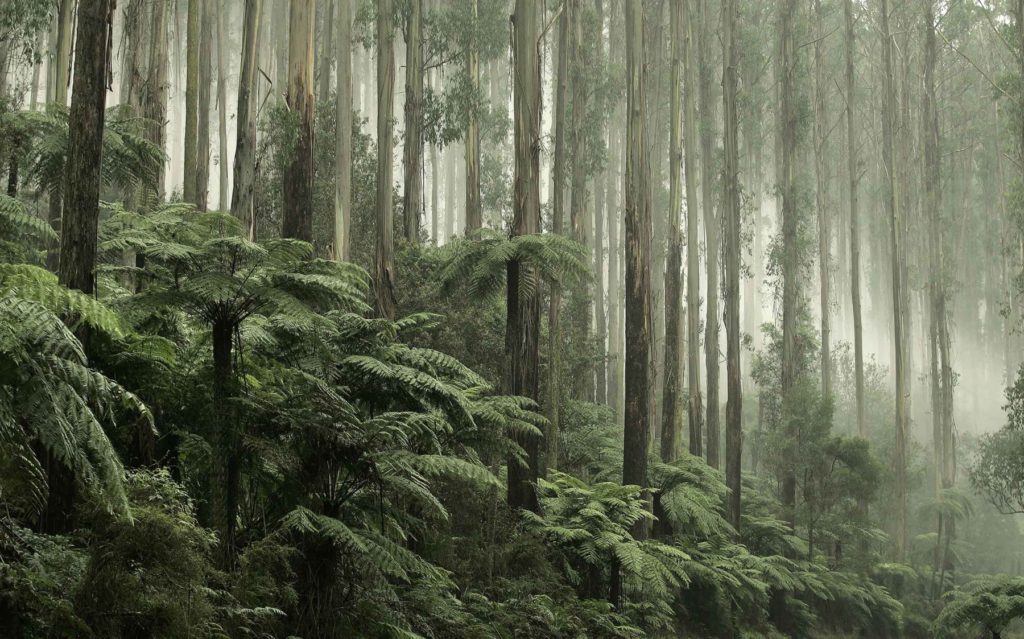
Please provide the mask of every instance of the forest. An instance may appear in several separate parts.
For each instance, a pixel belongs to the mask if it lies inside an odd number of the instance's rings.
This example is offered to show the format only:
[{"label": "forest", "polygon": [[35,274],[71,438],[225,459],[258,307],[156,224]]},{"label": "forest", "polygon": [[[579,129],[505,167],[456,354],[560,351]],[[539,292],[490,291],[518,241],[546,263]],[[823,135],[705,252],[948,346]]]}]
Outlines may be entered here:
[{"label": "forest", "polygon": [[1024,638],[1024,45],[1024,0],[0,0],[0,637],[16,639],[286,639]]}]

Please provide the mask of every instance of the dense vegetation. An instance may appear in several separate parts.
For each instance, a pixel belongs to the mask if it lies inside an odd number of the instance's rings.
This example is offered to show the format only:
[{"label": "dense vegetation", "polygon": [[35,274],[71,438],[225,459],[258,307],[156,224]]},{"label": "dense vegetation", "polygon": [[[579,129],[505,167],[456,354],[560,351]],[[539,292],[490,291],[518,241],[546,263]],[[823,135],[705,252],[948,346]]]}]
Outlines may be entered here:
[{"label": "dense vegetation", "polygon": [[243,0],[12,0],[0,6],[0,148],[7,194],[0,194],[0,637],[613,638],[671,637],[1007,637],[1024,629],[1024,369],[1020,355],[1024,285],[1024,2],[656,0]]}]

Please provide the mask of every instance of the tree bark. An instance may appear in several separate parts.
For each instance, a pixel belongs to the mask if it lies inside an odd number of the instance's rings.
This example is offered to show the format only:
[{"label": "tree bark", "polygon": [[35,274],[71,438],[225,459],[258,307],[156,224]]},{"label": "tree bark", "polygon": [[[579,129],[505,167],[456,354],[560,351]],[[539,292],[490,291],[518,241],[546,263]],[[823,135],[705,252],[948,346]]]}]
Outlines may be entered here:
[{"label": "tree bark", "polygon": [[396,315],[396,306],[393,275],[393,249],[392,152],[393,148],[392,117],[395,69],[394,64],[393,31],[394,8],[392,0],[381,0],[378,4],[377,33],[377,93],[378,97],[377,116],[378,163],[376,189],[377,221],[374,292],[376,312],[379,316],[388,319],[394,319]]},{"label": "tree bark", "polygon": [[315,0],[291,0],[289,20],[289,60],[287,104],[290,110],[298,115],[299,121],[299,130],[292,158],[285,173],[282,236],[312,242],[313,176],[313,145],[315,106],[313,90],[313,49],[315,14]]},{"label": "tree bark", "polygon": [[257,67],[257,45],[263,4],[263,0],[245,0],[243,18],[240,69],[238,90],[236,144],[233,168],[233,185],[231,205],[231,211],[234,216],[248,225],[250,238],[254,236],[255,225],[254,210],[256,125],[255,86]]},{"label": "tree bark", "polygon": [[339,261],[349,261],[351,250],[351,198],[352,164],[352,119],[353,115],[352,94],[352,3],[348,0],[340,0],[338,13],[336,65],[337,63],[337,95],[336,112],[337,126],[334,254]]},{"label": "tree bark", "polygon": [[218,133],[219,157],[218,165],[219,173],[218,211],[229,211],[229,190],[227,128],[227,82],[228,64],[226,59],[224,42],[226,38],[224,13],[228,13],[228,19],[230,19],[230,8],[225,5],[217,5],[216,9],[217,53],[218,68],[217,73]]},{"label": "tree bark", "polygon": [[482,227],[482,213],[480,197],[480,133],[477,100],[479,96],[480,80],[480,61],[478,37],[478,0],[470,0],[473,16],[472,34],[466,61],[467,74],[471,83],[472,101],[467,116],[468,120],[465,143],[466,199],[466,235],[470,236]]},{"label": "tree bark", "polygon": [[62,285],[92,295],[95,291],[95,274],[99,212],[101,154],[104,125],[107,76],[111,47],[110,36],[115,2],[111,0],[80,0],[78,11],[73,93],[69,121],[68,151],[64,192],[67,205],[67,212],[62,227],[59,280]]},{"label": "tree bark", "polygon": [[405,100],[404,190],[403,197],[403,205],[405,238],[409,242],[418,242],[421,216],[423,207],[423,136],[422,131],[423,109],[423,72],[422,15],[422,0],[410,0],[410,9],[407,26]]},{"label": "tree bark", "polygon": [[794,390],[798,376],[797,325],[801,294],[800,269],[800,253],[798,245],[798,228],[799,222],[797,173],[797,134],[799,111],[796,98],[797,48],[794,31],[798,8],[797,0],[785,0],[781,6],[780,59],[781,84],[780,91],[780,144],[781,148],[780,189],[782,200],[782,231],[783,327],[781,377],[784,429],[786,440],[782,464],[782,500],[786,518],[791,528],[795,528],[796,489],[795,456],[797,432],[795,420],[790,417]]},{"label": "tree bark", "polygon": [[214,454],[213,479],[211,489],[211,517],[219,538],[219,562],[222,569],[230,570],[235,563],[236,525],[240,488],[239,454],[241,443],[235,420],[232,402],[235,396],[236,387],[232,355],[235,324],[229,320],[215,321],[212,328],[213,364],[213,382],[212,387],[213,405],[217,413],[217,421],[211,442]]},{"label": "tree bark", "polygon": [[335,0],[330,0],[324,8],[322,33],[321,37],[322,45],[318,60],[316,64],[319,75],[318,80],[317,100],[322,103],[326,103],[330,97],[330,86],[332,57],[335,53],[334,39],[335,7]]},{"label": "tree bark", "polygon": [[895,397],[895,438],[894,455],[895,493],[897,516],[896,559],[903,562],[908,548],[907,527],[907,454],[906,450],[907,416],[907,377],[905,366],[903,287],[902,224],[896,191],[894,156],[894,132],[897,120],[896,99],[893,77],[892,49],[893,43],[889,27],[888,0],[881,0],[880,13],[880,23],[883,81],[882,135],[883,141],[882,156],[884,176],[884,203],[890,223],[890,242],[892,267]]},{"label": "tree bark", "polygon": [[725,319],[727,342],[726,469],[726,484],[729,490],[727,514],[733,529],[739,530],[741,513],[742,433],[742,383],[740,363],[740,277],[741,225],[737,101],[737,55],[735,38],[736,28],[736,0],[722,0],[723,63],[723,97],[724,141],[723,200],[722,215],[725,223],[724,258],[726,276],[725,299]]},{"label": "tree bark", "polygon": [[816,199],[818,234],[818,253],[820,289],[821,337],[820,358],[822,395],[824,400],[831,401],[832,389],[830,270],[830,224],[827,191],[828,187],[827,144],[828,127],[826,106],[827,86],[824,52],[826,34],[824,33],[821,0],[814,0],[815,39],[814,50],[815,77],[814,92],[814,158],[816,182]]},{"label": "tree bark", "polygon": [[713,70],[709,61],[711,29],[707,0],[696,0],[698,8],[697,20],[700,25],[698,47],[699,78],[702,209],[704,217],[706,273],[707,281],[705,331],[705,364],[707,375],[707,407],[706,420],[707,442],[706,458],[711,467],[718,468],[720,464],[720,424],[719,383],[719,311],[718,307],[720,246],[719,221],[715,211],[714,180],[714,144],[716,115],[713,97]]},{"label": "tree bark", "polygon": [[684,62],[683,116],[685,152],[683,156],[687,219],[687,320],[689,453],[696,456],[702,456],[703,404],[700,379],[700,301],[699,208],[696,190],[696,158],[698,144],[697,123],[694,98],[698,85],[695,33],[695,21],[692,10],[692,4],[688,4],[688,15],[686,21],[686,54]]},{"label": "tree bark", "polygon": [[[552,171],[552,233],[564,234],[565,128],[565,115],[568,68],[568,52],[569,16],[564,8],[558,19],[558,41],[556,51],[555,91],[554,95],[555,111],[553,124],[554,142],[554,153]],[[548,334],[549,338],[548,348],[549,358],[545,413],[548,420],[548,427],[545,437],[545,470],[557,468],[559,448],[562,352],[561,315],[562,300],[560,283],[552,282],[550,291],[548,320],[549,326]]]},{"label": "tree bark", "polygon": [[[560,56],[568,53],[570,66],[569,76],[572,94],[570,138],[572,165],[571,185],[570,222],[573,239],[584,246],[588,246],[587,219],[587,191],[584,158],[587,151],[585,140],[584,121],[587,108],[587,91],[583,58],[582,27],[583,13],[582,0],[567,0],[566,10],[568,14],[569,48],[560,50]],[[594,378],[592,369],[587,366],[576,374],[573,386],[575,398],[587,401],[594,401]],[[577,334],[585,340],[589,340],[591,331],[591,309],[589,291],[585,291],[582,299],[584,308],[580,309]]]},{"label": "tree bark", "polygon": [[198,209],[204,212],[208,207],[210,148],[210,116],[211,90],[213,82],[212,49],[214,34],[213,9],[210,2],[203,2],[200,15],[199,74],[197,122],[197,146],[196,153],[195,202]]},{"label": "tree bark", "polygon": [[200,20],[201,4],[209,0],[188,0],[186,36],[186,79],[183,175],[183,200],[188,203],[197,204],[197,164],[198,142],[199,77],[201,28]]},{"label": "tree bark", "polygon": [[864,417],[864,398],[863,333],[860,282],[860,236],[858,202],[859,165],[857,140],[855,124],[855,74],[854,70],[855,36],[853,10],[853,0],[844,0],[844,13],[846,36],[845,67],[846,116],[847,134],[847,167],[849,182],[850,283],[851,289],[854,337],[855,375],[855,389],[857,432],[860,437],[867,438],[868,434]]},{"label": "tree bark", "polygon": [[665,277],[665,329],[664,384],[660,454],[663,462],[672,462],[678,457],[681,426],[681,408],[679,403],[680,385],[681,314],[682,237],[679,225],[681,204],[682,110],[680,93],[685,40],[683,0],[673,0],[670,5],[671,41],[670,125],[669,226],[668,252]]},{"label": "tree bark", "polygon": [[[623,484],[647,487],[647,457],[650,428],[650,394],[651,298],[650,265],[651,236],[650,203],[651,197],[645,121],[644,24],[643,4],[626,2],[626,23],[627,120],[625,193],[626,303],[625,333],[626,349],[625,375],[626,397],[624,432]],[[633,535],[639,539],[645,539],[648,533],[645,519],[633,526]]]},{"label": "tree bark", "polygon": [[[538,52],[538,4],[532,0],[516,0],[512,18],[514,79],[514,133],[515,167],[512,236],[540,233],[540,202],[539,187],[541,116],[540,62]],[[538,399],[539,391],[538,377],[539,361],[540,301],[535,289],[530,293],[521,290],[521,279],[537,277],[526,265],[515,259],[507,264],[507,296],[506,355],[508,363],[506,390],[508,394]],[[527,453],[527,467],[510,458],[508,466],[508,502],[511,507],[537,511],[539,507],[535,487],[539,472],[539,442],[532,438],[516,435],[516,441]]]},{"label": "tree bark", "polygon": [[[62,108],[67,106],[71,60],[74,10],[75,0],[60,0],[57,16],[56,45],[54,49],[52,85],[48,92],[52,102]],[[51,191],[48,195],[48,220],[51,226],[58,234],[62,233],[61,224],[63,208],[63,193]],[[52,242],[48,249],[46,266],[50,271],[57,272],[61,248],[58,242]]]}]

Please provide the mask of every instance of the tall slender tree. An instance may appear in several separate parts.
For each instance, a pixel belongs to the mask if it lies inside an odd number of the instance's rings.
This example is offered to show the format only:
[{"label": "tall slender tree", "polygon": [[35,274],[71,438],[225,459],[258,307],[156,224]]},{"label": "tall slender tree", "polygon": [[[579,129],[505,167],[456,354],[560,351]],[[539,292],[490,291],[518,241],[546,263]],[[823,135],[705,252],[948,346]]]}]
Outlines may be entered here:
[{"label": "tall slender tree", "polygon": [[423,205],[423,86],[424,78],[422,0],[410,0],[406,32],[406,62],[404,115],[405,119],[404,169],[404,190],[403,195],[404,233],[407,242],[417,242],[419,237],[420,221]]},{"label": "tall slender tree", "polygon": [[256,121],[255,88],[257,65],[257,45],[263,5],[263,0],[245,0],[243,13],[240,67],[237,96],[236,141],[233,169],[233,186],[231,202],[231,211],[234,216],[247,224],[252,238],[255,228],[254,212]]},{"label": "tall slender tree", "polygon": [[110,37],[114,8],[113,0],[80,0],[77,15],[72,101],[69,117],[69,132],[64,193],[66,206],[61,236],[59,274],[60,284],[92,295],[95,290],[96,280],[95,275],[99,213],[101,153],[105,118],[105,106],[111,46]]},{"label": "tall slender tree", "polygon": [[681,98],[682,70],[685,42],[684,17],[684,0],[673,0],[670,5],[671,39],[670,119],[669,236],[665,278],[665,326],[664,385],[660,453],[662,461],[671,462],[678,456],[681,426],[680,385],[680,355],[682,332],[680,319],[682,286],[682,233],[679,225],[682,200],[681,186],[682,170],[682,113]]},{"label": "tall slender tree", "polygon": [[737,99],[736,0],[722,0],[722,9],[724,157],[722,217],[724,221],[725,311],[727,350],[726,462],[726,482],[729,492],[727,513],[730,524],[738,531],[741,517],[742,429],[742,385],[740,355],[740,275],[741,227]]},{"label": "tall slender tree", "polygon": [[393,275],[393,239],[392,164],[393,138],[392,115],[395,74],[393,36],[394,5],[392,0],[380,0],[377,9],[377,141],[378,145],[376,197],[377,212],[376,249],[374,279],[375,310],[380,317],[394,320],[396,313],[396,306]]},{"label": "tall slender tree", "polygon": [[781,495],[786,517],[791,527],[795,527],[796,505],[795,441],[798,436],[796,421],[790,414],[794,408],[794,391],[799,373],[799,356],[797,350],[797,324],[801,295],[799,232],[799,215],[797,168],[798,121],[800,117],[797,101],[798,55],[795,31],[799,4],[797,0],[784,0],[780,7],[780,55],[779,65],[780,81],[780,137],[779,189],[782,200],[782,278],[783,296],[781,383],[786,450],[782,465]]},{"label": "tall slender tree", "polygon": [[[514,81],[514,135],[515,165],[512,236],[540,233],[540,194],[541,82],[538,34],[538,4],[532,0],[516,0],[512,18]],[[539,361],[540,301],[536,289],[528,283],[536,277],[525,264],[514,258],[507,263],[506,393],[536,400],[539,395]],[[510,507],[537,511],[539,507],[535,486],[539,473],[539,442],[529,437],[517,436],[517,441],[527,452],[527,466],[523,467],[514,457],[509,459],[507,497]]]},{"label": "tall slender tree", "polygon": [[854,58],[856,49],[853,0],[844,0],[844,15],[846,39],[845,48],[845,85],[847,140],[847,168],[849,183],[849,195],[850,289],[853,319],[855,370],[855,391],[857,434],[866,438],[867,434],[864,412],[864,353],[860,278],[861,274],[860,253],[860,234],[858,200],[859,169],[858,154],[858,139],[856,133],[855,103],[856,95]]},{"label": "tall slender tree", "polygon": [[197,203],[197,182],[198,120],[200,71],[201,12],[202,6],[209,0],[188,0],[186,20],[186,77],[183,176],[183,198],[186,202]]},{"label": "tall slender tree", "polygon": [[470,0],[472,15],[469,44],[466,55],[466,69],[472,93],[471,103],[468,108],[465,145],[466,199],[466,234],[471,235],[482,227],[482,212],[480,196],[480,128],[477,102],[480,89],[479,14],[479,0]]},{"label": "tall slender tree", "polygon": [[215,10],[216,18],[217,82],[218,128],[218,166],[219,174],[218,197],[218,209],[222,211],[229,210],[228,140],[227,111],[227,83],[228,65],[225,42],[227,35],[225,28],[225,13],[230,20],[230,5],[217,4]]},{"label": "tall slender tree", "polygon": [[213,83],[213,57],[214,23],[213,8],[210,2],[203,2],[200,14],[199,70],[198,87],[196,166],[195,183],[195,204],[199,210],[207,210],[208,201],[210,153],[210,119],[211,91]]},{"label": "tall slender tree", "polygon": [[903,277],[902,221],[896,189],[896,180],[894,158],[894,140],[897,118],[896,92],[892,57],[894,44],[890,30],[888,0],[881,0],[879,10],[882,65],[882,156],[884,180],[884,204],[890,224],[890,242],[892,275],[895,395],[895,413],[894,480],[897,517],[896,528],[896,558],[901,561],[905,558],[908,546],[907,513],[907,379],[904,338]]},{"label": "tall slender tree", "polygon": [[292,156],[284,177],[284,204],[282,220],[282,236],[312,242],[313,176],[313,145],[315,106],[313,90],[313,49],[316,6],[316,0],[291,0],[289,18],[288,90],[287,95],[288,108],[298,116],[298,135]]},{"label": "tall slender tree", "polygon": [[334,236],[334,253],[337,260],[346,261],[350,260],[351,242],[352,157],[352,128],[353,106],[352,67],[352,3],[347,0],[342,0],[338,3],[337,46],[336,58],[337,70],[337,98],[336,109],[337,129]]},{"label": "tall slender tree", "polygon": [[697,56],[699,75],[700,146],[701,206],[704,221],[706,278],[707,283],[705,329],[705,365],[707,377],[707,402],[706,425],[707,438],[706,457],[709,465],[717,469],[720,464],[720,434],[719,367],[720,349],[719,308],[720,222],[715,209],[714,168],[716,113],[713,91],[714,83],[711,53],[713,29],[707,0],[695,0],[697,8]]},{"label": "tall slender tree", "polygon": [[[648,442],[651,424],[649,395],[650,391],[651,303],[650,258],[651,233],[650,220],[650,181],[646,134],[646,104],[644,62],[644,8],[641,3],[627,2],[625,7],[626,19],[626,67],[627,95],[625,197],[625,269],[626,303],[625,332],[625,391],[626,397],[624,430],[623,483],[646,488]],[[636,538],[646,538],[648,533],[645,520],[639,520],[632,530]]]},{"label": "tall slender tree", "polygon": [[814,46],[814,161],[816,181],[816,200],[818,235],[818,248],[821,336],[820,358],[822,395],[827,401],[832,398],[831,315],[830,281],[831,245],[830,217],[828,207],[828,192],[827,139],[829,127],[827,109],[828,80],[826,74],[825,48],[827,35],[824,30],[823,10],[821,0],[814,0],[815,41]]},{"label": "tall slender tree", "polygon": [[704,413],[700,379],[700,301],[699,212],[696,184],[697,165],[695,159],[698,145],[697,122],[694,98],[698,85],[695,29],[699,28],[693,16],[692,5],[693,0],[682,0],[688,3],[686,22],[686,53],[684,62],[683,115],[685,148],[683,157],[687,223],[686,249],[687,253],[686,277],[687,281],[687,348],[689,452],[697,457],[702,455],[702,436]]},{"label": "tall slender tree", "polygon": [[[51,83],[48,92],[49,101],[62,107],[67,105],[71,67],[72,37],[74,29],[74,16],[75,0],[60,0],[55,17],[56,27],[56,39],[53,47],[51,63],[53,67],[52,73],[48,73]],[[60,235],[63,206],[63,194],[58,191],[54,191],[48,194],[48,220],[51,226]],[[56,243],[52,243],[47,254],[47,269],[57,272],[61,247]]]}]

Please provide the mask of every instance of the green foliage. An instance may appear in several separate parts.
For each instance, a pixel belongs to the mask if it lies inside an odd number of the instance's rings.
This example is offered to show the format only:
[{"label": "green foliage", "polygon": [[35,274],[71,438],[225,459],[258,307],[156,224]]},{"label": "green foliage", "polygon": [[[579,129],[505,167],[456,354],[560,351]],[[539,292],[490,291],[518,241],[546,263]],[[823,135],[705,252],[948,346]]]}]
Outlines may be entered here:
[{"label": "green foliage", "polygon": [[951,592],[948,596],[948,603],[936,619],[934,627],[939,636],[949,636],[950,631],[963,627],[980,627],[995,636],[1002,632],[1010,622],[1024,615],[1024,578],[1004,576],[977,579],[965,585],[962,589]]}]

